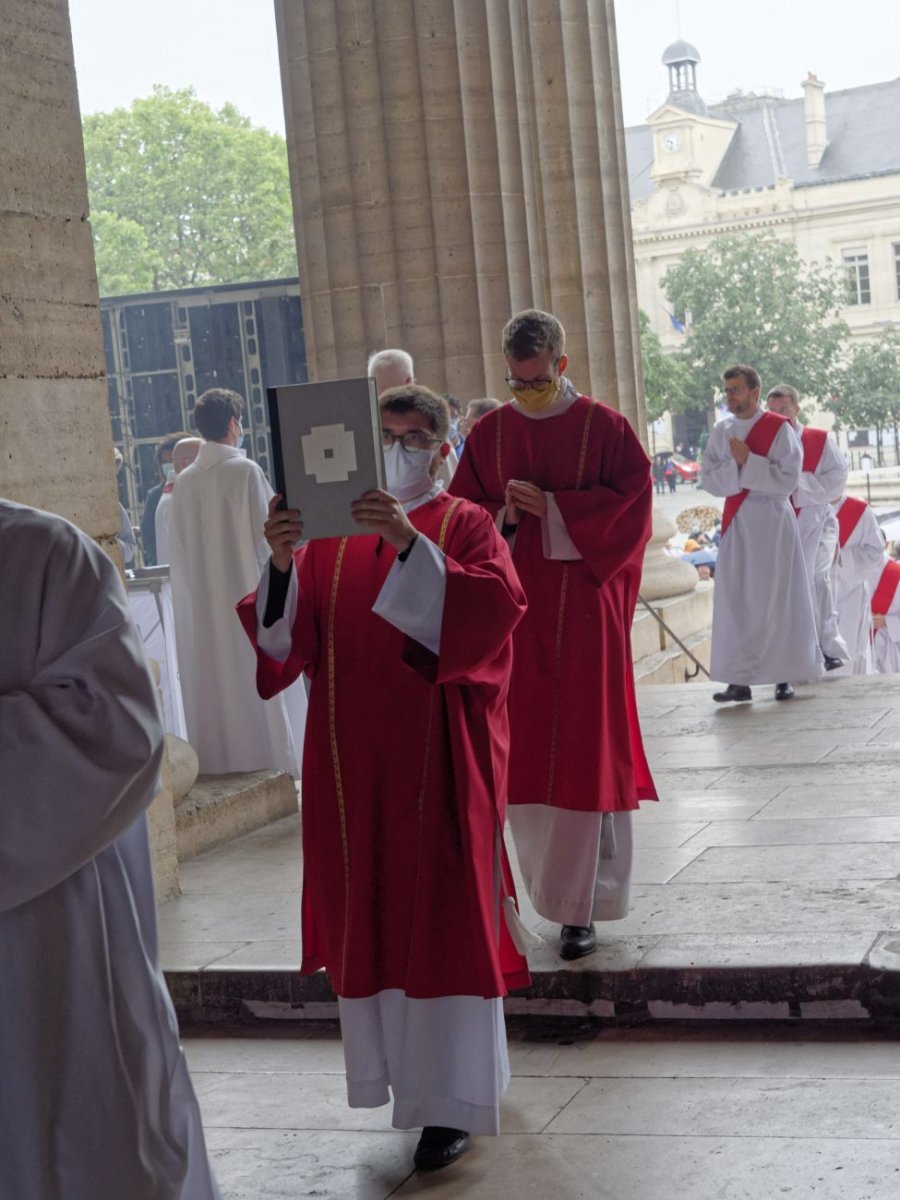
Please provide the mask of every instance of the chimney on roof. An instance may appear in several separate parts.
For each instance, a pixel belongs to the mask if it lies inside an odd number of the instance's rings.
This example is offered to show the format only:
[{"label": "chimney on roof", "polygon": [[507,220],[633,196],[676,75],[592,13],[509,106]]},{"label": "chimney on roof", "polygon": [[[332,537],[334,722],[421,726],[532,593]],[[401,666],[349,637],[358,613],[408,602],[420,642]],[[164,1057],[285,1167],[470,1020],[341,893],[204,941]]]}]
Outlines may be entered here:
[{"label": "chimney on roof", "polygon": [[815,74],[810,72],[803,83],[807,157],[807,165],[812,168],[817,168],[820,164],[827,145],[826,115],[824,91],[825,85]]}]

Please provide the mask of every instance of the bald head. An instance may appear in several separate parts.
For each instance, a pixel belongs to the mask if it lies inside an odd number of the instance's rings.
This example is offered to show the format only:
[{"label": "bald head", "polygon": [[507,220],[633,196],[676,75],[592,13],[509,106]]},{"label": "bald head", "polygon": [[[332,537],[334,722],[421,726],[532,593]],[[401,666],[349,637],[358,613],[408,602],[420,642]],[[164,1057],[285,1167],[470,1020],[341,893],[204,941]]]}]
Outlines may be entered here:
[{"label": "bald head", "polygon": [[375,380],[377,393],[380,395],[387,390],[397,387],[401,387],[414,382],[414,369],[411,354],[401,349],[385,349],[370,355],[367,366],[367,374]]},{"label": "bald head", "polygon": [[182,472],[185,468],[193,463],[203,443],[203,439],[196,437],[186,437],[177,442],[172,451],[172,461],[176,476]]}]

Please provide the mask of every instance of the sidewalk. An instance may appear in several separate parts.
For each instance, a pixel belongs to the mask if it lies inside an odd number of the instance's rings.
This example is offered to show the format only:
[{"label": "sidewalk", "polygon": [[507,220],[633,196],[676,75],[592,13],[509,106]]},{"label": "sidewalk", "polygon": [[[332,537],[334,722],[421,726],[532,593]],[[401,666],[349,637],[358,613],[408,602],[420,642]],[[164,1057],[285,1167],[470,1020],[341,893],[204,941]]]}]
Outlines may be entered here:
[{"label": "sidewalk", "polygon": [[[799,689],[793,702],[775,703],[771,688],[756,688],[754,704],[720,707],[711,702],[711,684],[639,688],[642,725],[662,802],[644,805],[635,819],[637,848],[630,915],[623,921],[598,926],[602,949],[576,964],[564,964],[555,953],[557,931],[523,904],[523,915],[548,941],[531,959],[533,987],[507,999],[509,1014],[619,1018],[627,1021],[691,1016],[897,1018],[900,1006],[900,675],[829,681]],[[333,1017],[336,1005],[325,976],[299,976],[299,819],[289,818],[182,865],[183,896],[160,907],[163,961],[180,1016],[193,1022],[232,1023],[261,1018]]]}]

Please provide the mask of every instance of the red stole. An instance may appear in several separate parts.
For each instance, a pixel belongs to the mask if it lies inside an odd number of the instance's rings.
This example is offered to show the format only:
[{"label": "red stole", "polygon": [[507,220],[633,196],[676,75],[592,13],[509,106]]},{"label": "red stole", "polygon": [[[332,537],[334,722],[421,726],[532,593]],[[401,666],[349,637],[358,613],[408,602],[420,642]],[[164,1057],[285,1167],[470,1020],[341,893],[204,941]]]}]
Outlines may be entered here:
[{"label": "red stole", "polygon": [[839,547],[844,547],[852,534],[868,505],[865,501],[851,497],[846,497],[837,513],[839,528]]},{"label": "red stole", "polygon": [[803,457],[802,472],[814,474],[820,464],[827,440],[827,431],[808,427],[803,427],[801,434],[801,439],[803,450]]},{"label": "red stole", "polygon": [[[764,412],[761,418],[752,428],[746,438],[746,443],[751,452],[766,458],[780,429],[787,418],[773,412]],[[744,488],[738,493],[726,498],[724,506],[721,535],[723,537],[731,522],[749,493],[749,489]]]},{"label": "red stole", "polygon": [[883,615],[889,611],[897,589],[900,584],[900,562],[889,560],[884,565],[879,581],[872,598],[871,607],[873,613]]}]

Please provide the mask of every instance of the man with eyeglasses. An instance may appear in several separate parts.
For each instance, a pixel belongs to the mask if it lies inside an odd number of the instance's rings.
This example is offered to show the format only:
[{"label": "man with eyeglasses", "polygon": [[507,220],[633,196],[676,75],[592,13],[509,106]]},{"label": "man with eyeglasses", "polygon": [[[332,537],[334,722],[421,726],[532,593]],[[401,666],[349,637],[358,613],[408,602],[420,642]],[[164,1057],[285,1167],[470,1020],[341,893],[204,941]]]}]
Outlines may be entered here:
[{"label": "man with eyeglasses", "polygon": [[244,398],[229,389],[208,389],[197,400],[193,419],[204,440],[194,461],[180,474],[171,498],[170,533],[170,567],[178,662],[188,739],[197,752],[201,773],[220,774],[277,768],[299,778],[299,759],[292,729],[302,722],[306,699],[301,686],[290,695],[291,714],[283,697],[266,706],[254,692],[255,657],[235,632],[233,606],[255,585],[269,552],[261,532],[272,491],[260,467],[242,450]]},{"label": "man with eyeglasses", "polygon": [[449,496],[435,481],[436,468],[448,450],[449,414],[446,402],[423,387],[407,383],[380,395],[387,489],[367,492],[352,506],[361,536],[315,540],[293,553],[303,529],[302,514],[271,505],[264,531],[272,553],[257,592],[238,605],[241,622],[257,649],[259,694],[271,697],[306,672],[311,682],[303,777],[303,973],[326,968],[338,998],[351,1107],[377,1107],[393,1099],[395,1128],[423,1128],[414,1161],[421,1170],[448,1166],[466,1150],[470,1133],[495,1134],[499,1129],[499,1103],[509,1079],[501,996],[528,981],[527,966],[506,925],[519,931],[502,835],[508,741],[507,697],[514,630],[526,605],[504,541],[482,509]]},{"label": "man with eyeglasses", "polygon": [[833,438],[825,430],[801,425],[799,421],[800,408],[798,391],[790,385],[782,384],[771,389],[767,395],[766,408],[787,418],[801,442],[803,461],[800,483],[790,499],[798,521],[804,560],[812,590],[817,637],[827,671],[837,670],[850,659],[848,647],[839,630],[837,609],[832,582],[832,571],[838,547],[838,525],[833,506],[842,497],[848,474],[848,464]]},{"label": "man with eyeglasses", "polygon": [[711,494],[725,498],[721,536],[716,567],[710,672],[712,679],[727,681],[727,686],[712,697],[718,703],[751,701],[753,684],[775,683],[775,700],[788,700],[795,694],[791,682],[817,679],[821,669],[810,585],[805,567],[797,521],[789,501],[800,482],[804,457],[788,417],[759,408],[760,378],[753,366],[736,365],[723,372],[723,388],[729,413],[711,431],[701,465],[702,486]]},{"label": "man with eyeglasses", "polygon": [[651,533],[652,488],[648,458],[624,416],[578,392],[566,377],[565,331],[555,315],[528,309],[508,321],[501,338],[512,402],[484,415],[471,432],[450,492],[479,502],[495,519],[508,539],[530,608],[516,632],[510,703],[511,741],[509,820],[523,877],[536,912],[561,925],[560,955],[573,960],[597,949],[594,922],[627,916],[632,854],[631,815],[641,800],[657,798],[641,741],[629,641],[644,552]]}]

